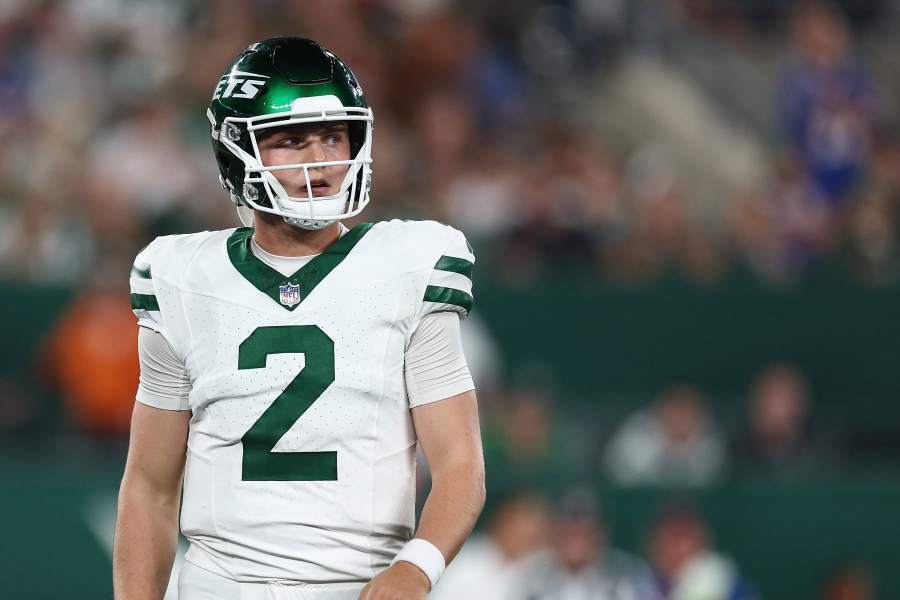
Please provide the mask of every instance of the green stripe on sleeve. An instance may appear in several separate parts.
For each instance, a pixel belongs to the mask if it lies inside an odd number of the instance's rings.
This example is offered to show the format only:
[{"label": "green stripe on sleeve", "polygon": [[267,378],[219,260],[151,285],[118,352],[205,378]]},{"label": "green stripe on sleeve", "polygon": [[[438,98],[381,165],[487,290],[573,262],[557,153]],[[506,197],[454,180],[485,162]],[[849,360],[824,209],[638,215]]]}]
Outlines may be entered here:
[{"label": "green stripe on sleeve", "polygon": [[463,291],[451,288],[435,286],[428,286],[425,292],[424,301],[454,305],[463,308],[466,312],[470,311],[474,301],[471,295]]},{"label": "green stripe on sleeve", "polygon": [[465,259],[447,256],[441,256],[433,268],[436,270],[457,273],[465,276],[470,279],[472,278],[473,263]]},{"label": "green stripe on sleeve", "polygon": [[131,270],[131,277],[143,279],[151,279],[151,272],[150,265],[146,265],[145,267],[139,267],[138,265],[134,265]]},{"label": "green stripe on sleeve", "polygon": [[130,294],[132,310],[146,310],[159,311],[160,309],[156,296],[149,294]]}]

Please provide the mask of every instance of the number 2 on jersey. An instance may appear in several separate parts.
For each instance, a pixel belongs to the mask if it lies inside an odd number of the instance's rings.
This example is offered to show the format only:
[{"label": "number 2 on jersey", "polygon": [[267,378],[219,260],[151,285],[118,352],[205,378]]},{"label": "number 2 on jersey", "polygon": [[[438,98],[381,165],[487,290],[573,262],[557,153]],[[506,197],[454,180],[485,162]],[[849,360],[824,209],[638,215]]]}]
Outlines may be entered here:
[{"label": "number 2 on jersey", "polygon": [[334,381],[334,343],[319,327],[312,325],[259,327],[239,345],[238,370],[264,368],[269,354],[292,353],[305,353],[305,366],[241,438],[243,448],[242,481],[337,481],[337,451],[303,452],[273,452],[272,450],[279,440]]}]

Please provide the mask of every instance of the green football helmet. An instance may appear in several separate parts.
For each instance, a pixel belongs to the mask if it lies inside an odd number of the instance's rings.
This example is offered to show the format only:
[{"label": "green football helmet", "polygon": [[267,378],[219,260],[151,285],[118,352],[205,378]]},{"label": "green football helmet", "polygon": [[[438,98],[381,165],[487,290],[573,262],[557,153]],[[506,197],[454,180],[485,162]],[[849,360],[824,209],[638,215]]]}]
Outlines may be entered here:
[{"label": "green football helmet", "polygon": [[[366,102],[362,89],[353,73],[341,59],[312,40],[292,37],[269,38],[248,46],[228,68],[218,81],[207,112],[211,125],[212,141],[223,187],[230,195],[244,224],[251,226],[253,209],[279,215],[292,225],[306,229],[320,229],[335,221],[359,214],[367,206],[371,186],[373,114]],[[347,122],[352,156],[349,160],[303,163],[266,167],[261,160],[256,136],[266,129],[306,123]],[[310,184],[309,169],[345,164],[349,169],[337,194],[314,198]],[[273,170],[303,169],[307,184],[307,197],[291,197],[273,174]]]}]

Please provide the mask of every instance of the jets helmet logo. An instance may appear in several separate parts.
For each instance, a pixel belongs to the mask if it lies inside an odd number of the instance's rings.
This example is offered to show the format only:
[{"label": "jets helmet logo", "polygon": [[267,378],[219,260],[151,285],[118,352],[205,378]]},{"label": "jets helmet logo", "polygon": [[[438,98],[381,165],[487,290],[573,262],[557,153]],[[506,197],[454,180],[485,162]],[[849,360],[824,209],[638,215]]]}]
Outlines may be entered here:
[{"label": "jets helmet logo", "polygon": [[214,91],[213,100],[230,98],[253,99],[260,93],[265,86],[269,77],[252,73],[234,70],[222,76],[219,81]]}]

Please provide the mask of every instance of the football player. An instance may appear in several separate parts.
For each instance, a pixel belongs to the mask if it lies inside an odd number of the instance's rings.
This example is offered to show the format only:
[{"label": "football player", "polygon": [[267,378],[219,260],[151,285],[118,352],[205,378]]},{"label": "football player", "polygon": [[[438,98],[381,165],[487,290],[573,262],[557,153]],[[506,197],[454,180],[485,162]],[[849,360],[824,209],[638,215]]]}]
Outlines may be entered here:
[{"label": "football player", "polygon": [[[484,501],[484,470],[474,387],[460,344],[459,322],[471,310],[473,253],[460,231],[435,222],[390,221],[346,227],[341,221],[359,214],[369,202],[373,117],[358,81],[344,62],[312,40],[274,37],[248,46],[219,79],[207,112],[221,180],[246,227],[157,238],[137,255],[131,274],[131,302],[138,320],[141,378],[134,411],[129,452],[120,492],[114,556],[114,584],[116,600],[162,599],[173,563],[182,484],[181,530],[190,543],[178,585],[182,600],[289,598],[343,600],[424,599],[473,527]],[[417,443],[421,446],[432,473],[432,486],[416,530],[414,512]]]}]

